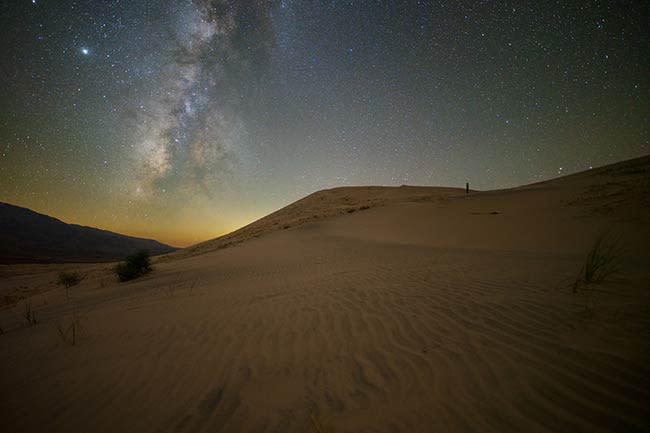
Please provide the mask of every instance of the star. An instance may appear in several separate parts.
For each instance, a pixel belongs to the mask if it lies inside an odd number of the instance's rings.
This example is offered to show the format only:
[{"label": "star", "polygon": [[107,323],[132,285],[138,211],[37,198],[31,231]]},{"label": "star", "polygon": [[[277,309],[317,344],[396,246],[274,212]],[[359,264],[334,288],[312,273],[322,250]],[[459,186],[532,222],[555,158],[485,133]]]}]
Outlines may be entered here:
[{"label": "star", "polygon": [[89,55],[89,51],[90,52],[88,48],[84,47],[82,47],[81,50],[82,54],[85,56]]}]

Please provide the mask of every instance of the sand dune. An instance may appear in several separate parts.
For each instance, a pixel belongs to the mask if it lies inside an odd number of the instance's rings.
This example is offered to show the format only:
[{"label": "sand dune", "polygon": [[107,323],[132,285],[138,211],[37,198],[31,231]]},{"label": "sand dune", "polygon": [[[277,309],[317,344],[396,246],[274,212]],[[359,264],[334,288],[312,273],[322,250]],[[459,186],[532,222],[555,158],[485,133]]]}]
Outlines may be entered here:
[{"label": "sand dune", "polygon": [[[194,255],[229,247],[280,230],[285,230],[338,216],[388,206],[393,209],[375,219],[376,224],[385,224],[380,236],[391,236],[400,241],[406,230],[412,232],[409,242],[427,232],[432,242],[440,242],[443,235],[450,243],[465,249],[483,240],[487,249],[515,242],[515,246],[540,250],[540,242],[546,242],[550,236],[563,243],[554,246],[584,250],[585,242],[576,243],[571,233],[587,237],[587,244],[593,241],[593,230],[601,231],[615,222],[617,231],[625,231],[628,223],[639,223],[642,228],[649,222],[647,210],[650,206],[650,157],[643,157],[540,183],[504,190],[473,192],[468,196],[462,188],[418,187],[413,186],[391,187],[342,187],[317,192],[227,235],[186,248],[167,256],[173,259]],[[571,224],[557,224],[568,217],[582,219],[582,223],[590,226],[591,230],[577,229]],[[568,233],[557,233],[564,227]],[[401,218],[400,224],[395,222],[395,218]],[[589,218],[599,216],[610,218]]]},{"label": "sand dune", "polygon": [[404,186],[397,188],[369,186],[371,187],[346,187],[320,191],[312,194],[250,224],[229,234],[181,250],[170,256],[171,259],[190,256],[233,246],[245,241],[266,235],[275,231],[291,229],[301,225],[371,208],[402,203],[428,201],[444,201],[450,196],[459,194],[462,190],[455,188]]},{"label": "sand dune", "polygon": [[[149,276],[129,283],[116,284],[104,268],[95,267],[66,300],[62,289],[41,290],[30,298],[40,323],[29,327],[21,316],[25,300],[0,312],[0,388],[3,431],[190,432],[621,432],[648,431],[650,391],[650,254],[646,251],[650,241],[650,157],[534,185],[502,191],[464,193],[458,189],[426,188],[343,188],[316,193],[233,234],[166,257]],[[583,295],[574,295],[565,283],[579,271],[589,246],[603,230],[611,230],[627,250],[621,276],[598,286],[591,300],[593,313],[585,313]],[[30,275],[23,267],[21,273],[4,270],[1,294],[28,280],[35,286],[51,277],[48,272]],[[71,323],[74,308],[82,328],[75,346],[61,341],[55,325]]]}]

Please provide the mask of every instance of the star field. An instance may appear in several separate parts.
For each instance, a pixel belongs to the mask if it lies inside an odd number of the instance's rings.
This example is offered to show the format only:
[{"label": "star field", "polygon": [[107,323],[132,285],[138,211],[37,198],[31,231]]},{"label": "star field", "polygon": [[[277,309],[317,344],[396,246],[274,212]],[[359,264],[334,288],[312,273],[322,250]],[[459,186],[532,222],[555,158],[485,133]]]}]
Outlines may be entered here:
[{"label": "star field", "polygon": [[0,17],[3,83],[0,89],[0,199],[72,222],[155,239],[182,246],[225,233],[316,190],[345,185],[392,185],[409,184],[463,186],[467,180],[477,189],[508,187],[541,180],[649,153],[650,76],[648,38],[649,7],[647,3],[520,1],[516,2],[224,0],[169,1],[31,1],[3,2]]}]

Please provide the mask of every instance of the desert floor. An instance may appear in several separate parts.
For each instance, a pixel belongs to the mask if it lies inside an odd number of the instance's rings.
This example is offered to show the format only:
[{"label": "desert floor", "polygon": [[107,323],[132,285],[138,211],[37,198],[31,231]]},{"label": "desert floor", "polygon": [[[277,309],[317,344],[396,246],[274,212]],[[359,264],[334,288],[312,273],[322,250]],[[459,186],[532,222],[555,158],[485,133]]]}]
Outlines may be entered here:
[{"label": "desert floor", "polygon": [[[0,430],[10,432],[571,432],[649,431],[650,419],[650,160],[646,158],[549,182],[510,190],[466,193],[462,190],[434,188],[343,188],[317,193],[233,235],[158,259],[153,272],[129,283],[116,283],[108,265],[5,266],[0,271],[0,295],[6,302],[0,313]],[[598,235],[606,232],[622,247],[620,272],[607,281],[574,294],[571,287]],[[77,269],[87,277],[67,293],[53,282],[61,269]],[[61,337],[57,328],[68,330],[76,322],[76,344]],[[30,303],[38,323],[30,326],[22,315]]]}]

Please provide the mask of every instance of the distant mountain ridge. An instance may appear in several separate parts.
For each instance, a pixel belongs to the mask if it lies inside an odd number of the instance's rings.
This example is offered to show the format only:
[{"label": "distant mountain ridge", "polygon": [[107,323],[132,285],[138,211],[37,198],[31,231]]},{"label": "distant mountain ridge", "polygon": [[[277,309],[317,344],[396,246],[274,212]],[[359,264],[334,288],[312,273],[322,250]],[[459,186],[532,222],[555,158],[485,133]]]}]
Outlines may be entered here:
[{"label": "distant mountain ridge", "polygon": [[157,255],[172,252],[175,248],[157,241],[129,236],[95,228],[66,223],[52,217],[22,207],[0,202],[0,264],[19,263],[101,262],[118,260],[129,254],[145,248],[153,255]]}]

